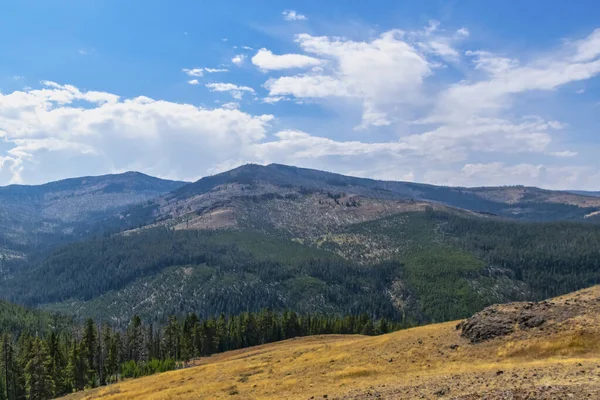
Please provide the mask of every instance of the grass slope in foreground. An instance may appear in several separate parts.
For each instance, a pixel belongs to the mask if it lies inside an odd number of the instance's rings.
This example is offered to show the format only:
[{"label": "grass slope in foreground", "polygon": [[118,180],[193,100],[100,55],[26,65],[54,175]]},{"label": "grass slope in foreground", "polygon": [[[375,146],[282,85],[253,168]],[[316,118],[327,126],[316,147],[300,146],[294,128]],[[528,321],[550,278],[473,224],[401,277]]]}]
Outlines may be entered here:
[{"label": "grass slope in foreground", "polygon": [[562,297],[539,303],[516,303],[490,308],[474,317],[489,323],[498,315],[525,315],[532,309],[545,309],[540,315],[546,318],[541,326],[517,328],[512,332],[476,343],[462,336],[456,321],[410,329],[377,337],[351,336],[318,336],[292,340],[225,353],[198,360],[196,367],[125,382],[95,390],[71,395],[67,399],[189,399],[193,398],[228,399],[306,399],[310,398],[355,399],[383,398],[392,399],[432,398],[469,400],[474,399],[537,398],[600,398],[600,308],[600,287],[596,286]]}]

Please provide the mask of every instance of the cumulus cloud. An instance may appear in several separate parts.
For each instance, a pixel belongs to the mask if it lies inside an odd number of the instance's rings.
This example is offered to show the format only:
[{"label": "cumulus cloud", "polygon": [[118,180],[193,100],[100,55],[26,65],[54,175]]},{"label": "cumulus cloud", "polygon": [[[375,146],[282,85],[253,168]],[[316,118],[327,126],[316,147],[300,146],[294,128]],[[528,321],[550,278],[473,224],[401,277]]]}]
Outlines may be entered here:
[{"label": "cumulus cloud", "polygon": [[197,79],[191,79],[193,80],[188,80],[187,83],[191,85],[197,85],[199,84],[199,80]]},{"label": "cumulus cloud", "polygon": [[316,58],[299,54],[293,54],[275,55],[269,50],[262,48],[251,59],[252,63],[262,70],[268,71],[269,70],[278,70],[296,68],[305,68],[319,65],[323,61]]},{"label": "cumulus cloud", "polygon": [[235,65],[240,66],[244,64],[245,60],[248,57],[244,54],[237,54],[239,55],[235,55],[231,60]]},{"label": "cumulus cloud", "polygon": [[73,175],[73,170],[83,174],[96,174],[134,169],[160,176],[171,176],[188,179],[203,175],[212,165],[225,159],[237,157],[240,148],[265,139],[271,115],[250,115],[232,107],[212,109],[154,99],[142,96],[123,99],[111,93],[78,90],[75,86],[46,82],[42,88],[19,91],[0,95],[0,136],[10,148],[4,155],[0,155],[0,184],[19,182],[36,183]]},{"label": "cumulus cloud", "polygon": [[[464,42],[470,34],[466,28],[447,30],[433,20],[420,31],[391,30],[365,40],[303,34],[295,36],[296,51],[278,55],[262,47],[250,61],[263,71],[277,71],[262,84],[269,94],[256,99],[255,107],[286,101],[289,108],[298,101],[335,110],[315,125],[310,117],[277,120],[278,132],[269,132],[272,115],[254,115],[240,111],[238,101],[226,103],[216,108],[204,108],[143,97],[123,98],[111,93],[81,90],[73,86],[44,81],[43,87],[0,94],[0,138],[9,149],[0,154],[0,183],[41,181],[62,177],[67,168],[86,165],[85,174],[138,169],[150,174],[189,179],[247,162],[280,162],[375,178],[424,181],[430,183],[465,186],[511,184],[537,185],[552,188],[597,189],[600,165],[588,153],[593,152],[569,139],[569,150],[559,147],[571,130],[569,123],[556,121],[540,107],[517,101],[530,92],[552,91],[558,97],[561,86],[595,77],[600,73],[600,31],[578,40],[566,40],[551,51],[532,51],[528,57],[484,49],[465,49]],[[205,84],[211,92],[226,93],[239,100],[246,94],[257,95],[251,86],[219,82]],[[184,69],[192,84],[199,84],[198,76],[225,71],[222,67]],[[231,61],[239,67],[245,62],[246,54],[239,54]],[[570,96],[576,89],[573,84],[567,88]],[[345,122],[352,118],[350,128]]]},{"label": "cumulus cloud", "polygon": [[[410,35],[400,30],[391,30],[370,41],[356,41],[344,38],[303,34],[297,35],[295,40],[302,50],[312,58],[310,65],[308,59],[301,58],[306,62],[303,66],[314,66],[318,67],[304,74],[272,78],[265,84],[270,96],[280,96],[285,95],[300,98],[310,98],[347,97],[355,100],[363,109],[362,127],[389,125],[392,119],[389,114],[399,108],[422,101],[422,87],[425,80],[437,66],[436,62],[428,60],[426,54],[430,53],[436,56],[458,57],[458,52],[451,47],[452,39],[445,39],[431,28],[429,32],[415,32]],[[283,59],[273,57],[271,52],[264,49],[263,56],[274,64],[278,61],[283,64]],[[302,54],[290,54],[289,60]]]},{"label": "cumulus cloud", "polygon": [[244,92],[246,92],[254,94],[256,92],[251,87],[245,86],[240,86],[230,83],[210,83],[205,86],[214,92],[229,92],[235,99],[240,100],[242,99]]},{"label": "cumulus cloud", "polygon": [[290,21],[306,20],[307,19],[305,15],[300,14],[293,10],[286,10],[282,12],[282,14],[285,20]]}]

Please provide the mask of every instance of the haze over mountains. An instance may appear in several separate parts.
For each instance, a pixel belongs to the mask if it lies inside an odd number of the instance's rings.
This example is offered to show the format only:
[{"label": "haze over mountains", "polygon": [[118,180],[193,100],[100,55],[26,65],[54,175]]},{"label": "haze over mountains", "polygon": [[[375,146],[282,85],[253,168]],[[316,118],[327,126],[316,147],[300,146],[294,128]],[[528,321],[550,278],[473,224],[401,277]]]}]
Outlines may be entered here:
[{"label": "haze over mountains", "polygon": [[0,189],[2,217],[0,224],[1,271],[0,292],[5,300],[124,323],[135,313],[151,319],[163,320],[169,315],[193,311],[205,316],[270,308],[303,312],[366,313],[420,323],[464,317],[493,302],[534,299],[555,295],[600,282],[600,260],[596,252],[600,242],[600,197],[526,187],[466,188],[441,187],[407,182],[378,181],[276,164],[266,166],[247,165],[191,183],[166,181],[137,173],[71,179],[39,186],[8,186]]}]

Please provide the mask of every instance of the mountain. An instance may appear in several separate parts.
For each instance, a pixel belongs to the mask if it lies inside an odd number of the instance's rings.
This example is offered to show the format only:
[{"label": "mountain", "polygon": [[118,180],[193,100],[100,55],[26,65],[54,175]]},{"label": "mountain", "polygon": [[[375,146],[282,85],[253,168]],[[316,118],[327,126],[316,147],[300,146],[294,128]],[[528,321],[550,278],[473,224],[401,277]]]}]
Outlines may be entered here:
[{"label": "mountain", "polygon": [[179,399],[200,398],[223,399],[239,398],[258,399],[421,399],[490,400],[513,399],[583,399],[600,398],[600,378],[597,371],[600,361],[600,287],[595,287],[537,303],[515,303],[493,306],[457,325],[457,321],[408,329],[374,337],[355,335],[329,335],[300,338],[233,351],[198,359],[192,367],[144,378],[129,380],[110,386],[68,396],[67,399],[94,398],[125,399],[147,399],[158,393],[164,398]]},{"label": "mountain", "polygon": [[185,183],[159,179],[135,172],[128,172],[122,174],[75,178],[35,186],[15,185],[0,187],[0,256],[7,260],[23,258],[34,250],[46,249],[61,242],[87,236],[94,225],[107,218],[117,214],[132,205],[150,200],[180,187]]},{"label": "mountain", "polygon": [[579,195],[595,197],[600,197],[600,191],[570,191],[571,193]]},{"label": "mountain", "polygon": [[[492,303],[516,300],[537,300],[600,283],[600,224],[590,223],[600,220],[600,198],[526,187],[452,188],[402,182],[379,181],[273,164],[267,166],[247,165],[188,184],[170,182],[176,189],[158,196],[158,189],[141,202],[139,192],[120,190],[119,196],[129,193],[132,206],[82,214],[67,237],[76,243],[45,242],[47,251],[4,274],[0,284],[2,297],[14,302],[74,314],[80,317],[92,316],[122,324],[137,313],[147,320],[165,320],[168,315],[195,312],[203,317],[260,310],[266,306],[279,311],[290,309],[303,313],[353,314],[367,312],[375,318],[383,317],[417,323],[433,322],[465,317]],[[68,200],[83,205],[105,195],[105,185],[100,190],[75,192]]]},{"label": "mountain", "polygon": [[[444,187],[404,182],[382,181],[352,177],[320,171],[274,164],[264,166],[249,164],[220,174],[203,178],[156,199],[135,212],[122,217],[131,219],[130,226],[146,225],[156,221],[159,225],[173,226],[177,229],[199,229],[231,227],[276,230],[292,235],[309,232],[322,233],[335,226],[364,221],[403,211],[423,210],[426,206],[459,208],[473,212],[491,214],[507,218],[529,221],[588,220],[600,211],[600,198],[557,191],[551,191],[530,187],[486,187],[474,188]],[[351,207],[360,203],[363,207]]]}]

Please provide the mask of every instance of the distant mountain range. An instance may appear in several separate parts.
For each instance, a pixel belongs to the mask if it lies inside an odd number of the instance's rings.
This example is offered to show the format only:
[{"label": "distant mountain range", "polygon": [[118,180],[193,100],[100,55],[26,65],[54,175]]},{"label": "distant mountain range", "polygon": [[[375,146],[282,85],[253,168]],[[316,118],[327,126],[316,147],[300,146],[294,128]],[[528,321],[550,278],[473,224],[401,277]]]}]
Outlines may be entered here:
[{"label": "distant mountain range", "polygon": [[468,315],[493,302],[545,298],[600,282],[600,197],[567,191],[552,191],[523,186],[464,188],[367,179],[276,164],[264,166],[250,164],[190,183],[163,180],[136,173],[70,179],[38,186],[11,186],[0,188],[0,296],[11,301],[84,316],[93,316],[123,323],[135,313],[150,319],[164,320],[168,315],[193,311],[203,316],[269,308],[305,312],[362,313],[420,322],[452,319]]},{"label": "distant mountain range", "polygon": [[568,191],[571,193],[579,195],[596,197],[600,197],[600,191]]}]

